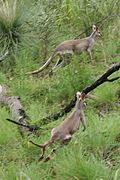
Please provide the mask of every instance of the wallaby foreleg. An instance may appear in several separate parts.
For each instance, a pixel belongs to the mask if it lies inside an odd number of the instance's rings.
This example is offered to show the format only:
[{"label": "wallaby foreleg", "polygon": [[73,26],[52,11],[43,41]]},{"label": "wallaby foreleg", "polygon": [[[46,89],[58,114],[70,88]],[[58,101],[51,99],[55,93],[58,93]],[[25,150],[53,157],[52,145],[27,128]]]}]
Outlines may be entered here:
[{"label": "wallaby foreleg", "polygon": [[85,119],[85,115],[83,114],[81,118],[82,126],[83,124],[83,131],[85,131],[87,127],[86,120]]},{"label": "wallaby foreleg", "polygon": [[59,69],[64,66],[64,61],[62,61],[59,65],[53,68],[52,67],[52,72],[55,72]]},{"label": "wallaby foreleg", "polygon": [[87,52],[89,53],[91,60],[93,59],[92,54],[90,49],[88,47]]}]

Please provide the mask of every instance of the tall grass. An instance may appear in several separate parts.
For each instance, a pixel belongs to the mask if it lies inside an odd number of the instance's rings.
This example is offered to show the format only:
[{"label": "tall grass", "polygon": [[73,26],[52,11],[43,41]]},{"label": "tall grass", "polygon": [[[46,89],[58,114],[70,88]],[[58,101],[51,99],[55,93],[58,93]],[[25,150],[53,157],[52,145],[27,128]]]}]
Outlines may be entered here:
[{"label": "tall grass", "polygon": [[6,29],[11,29],[13,26],[17,18],[17,5],[18,1],[17,0],[13,1],[9,1],[5,0],[6,1],[1,0],[0,13],[0,20],[1,28],[5,29],[8,30]]},{"label": "tall grass", "polygon": [[[86,100],[85,114],[88,126],[86,132],[82,132],[82,127],[73,137],[69,145],[62,148],[57,152],[54,159],[48,163],[38,162],[40,153],[40,149],[32,145],[28,148],[28,141],[31,139],[39,143],[43,143],[49,138],[51,129],[58,125],[67,115],[55,121],[43,126],[42,118],[59,110],[68,103],[76,92],[81,90],[93,82],[103,74],[112,63],[119,62],[119,57],[113,58],[112,56],[119,53],[119,28],[120,22],[118,16],[103,22],[103,26],[100,29],[102,34],[102,38],[95,46],[93,50],[93,55],[94,59],[91,62],[86,54],[72,56],[71,63],[67,66],[58,70],[52,77],[42,79],[41,77],[25,76],[24,73],[41,65],[54,49],[57,44],[64,40],[78,36],[82,32],[98,20],[111,13],[118,13],[119,7],[119,1],[92,1],[75,0],[77,1],[67,0],[62,1],[54,0],[28,0],[24,1],[14,0],[0,0],[0,40],[1,46],[0,48],[3,53],[7,50],[14,51],[15,62],[10,67],[10,57],[1,64],[0,81],[10,87],[9,95],[16,95],[21,97],[21,101],[27,113],[30,117],[33,124],[36,123],[43,127],[37,133],[37,135],[33,134],[28,137],[21,138],[17,126],[5,121],[5,119],[12,116],[7,107],[0,106],[0,180],[26,179],[31,180],[50,180],[54,179],[61,180],[112,180],[120,180],[120,150],[119,152],[120,142],[119,128],[120,126],[120,107],[117,92],[120,88],[119,80],[112,83],[103,84],[92,92],[96,96],[96,100]],[[118,72],[111,77],[120,76]],[[52,147],[49,147],[46,153],[50,152]],[[10,68],[13,73],[8,73]],[[90,33],[86,31],[86,35]],[[12,56],[11,61],[14,61]]]}]

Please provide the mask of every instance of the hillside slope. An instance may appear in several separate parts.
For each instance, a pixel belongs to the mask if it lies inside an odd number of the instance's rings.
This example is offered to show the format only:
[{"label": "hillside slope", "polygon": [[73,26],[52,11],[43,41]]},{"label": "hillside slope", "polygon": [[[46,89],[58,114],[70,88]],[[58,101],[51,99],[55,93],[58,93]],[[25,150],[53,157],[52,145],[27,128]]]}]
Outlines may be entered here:
[{"label": "hillside slope", "polygon": [[[92,93],[96,96],[95,100],[86,99],[87,105],[85,108],[85,114],[87,121],[88,127],[86,131],[82,133],[82,128],[73,136],[72,141],[57,152],[54,159],[46,163],[38,162],[40,153],[40,149],[32,145],[27,144],[29,140],[33,140],[39,143],[45,142],[50,136],[51,129],[64,120],[67,115],[57,120],[44,125],[41,119],[52,113],[57,112],[60,108],[65,106],[71,99],[76,92],[81,90],[99,78],[113,63],[120,62],[119,51],[120,53],[120,40],[119,1],[96,1],[95,7],[92,1],[68,1],[66,0],[62,1],[37,0],[39,1],[32,0],[30,4],[27,0],[24,4],[24,8],[21,9],[19,19],[13,23],[18,29],[19,39],[8,39],[12,36],[6,36],[6,32],[7,26],[3,28],[4,22],[0,20],[0,30],[5,36],[1,36],[1,46],[0,48],[2,53],[7,47],[10,53],[5,60],[1,62],[0,73],[0,83],[9,86],[9,90],[8,95],[15,95],[20,96],[23,105],[28,115],[30,116],[32,124],[37,124],[40,128],[37,133],[22,137],[20,134],[17,126],[4,120],[11,117],[8,107],[1,105],[0,112],[0,180],[26,179],[35,180],[50,180],[54,179],[63,180],[101,180],[99,179],[108,180],[113,179],[120,180],[120,79],[111,83],[106,83],[95,89]],[[51,54],[56,46],[64,40],[74,38],[83,32],[80,38],[87,36],[91,31],[90,26],[99,20],[103,20],[98,25],[103,36],[98,41],[93,49],[93,60],[90,60],[89,55],[84,52],[82,54],[73,56],[70,64],[60,69],[51,77],[31,76],[25,75],[25,73],[40,67]],[[120,76],[119,71],[112,75],[112,77]],[[49,146],[47,153],[52,149]],[[108,16],[105,21],[103,19]],[[11,28],[11,33],[14,28]]]}]

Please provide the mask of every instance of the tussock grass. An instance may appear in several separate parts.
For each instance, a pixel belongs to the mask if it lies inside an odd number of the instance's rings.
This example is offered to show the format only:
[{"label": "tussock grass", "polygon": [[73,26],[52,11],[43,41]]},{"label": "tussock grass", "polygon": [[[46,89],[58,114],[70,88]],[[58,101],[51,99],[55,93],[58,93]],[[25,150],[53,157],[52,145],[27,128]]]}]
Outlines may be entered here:
[{"label": "tussock grass", "polygon": [[13,25],[15,22],[17,18],[16,14],[17,12],[17,0],[13,1],[9,0],[11,1],[4,0],[6,1],[1,0],[0,3],[1,7],[0,5],[0,23],[2,27],[2,28],[7,29],[11,29],[9,28],[13,27]]},{"label": "tussock grass", "polygon": [[[19,39],[20,25],[18,20],[19,18],[19,12],[20,4],[22,4],[17,1],[19,0],[12,1],[14,0],[7,1],[9,0],[4,0],[6,1],[1,0],[0,3],[0,30],[1,34],[0,36],[1,42],[0,42],[3,47],[3,52],[4,52],[11,49],[12,48],[17,46]],[[18,5],[19,3],[19,7]]]}]

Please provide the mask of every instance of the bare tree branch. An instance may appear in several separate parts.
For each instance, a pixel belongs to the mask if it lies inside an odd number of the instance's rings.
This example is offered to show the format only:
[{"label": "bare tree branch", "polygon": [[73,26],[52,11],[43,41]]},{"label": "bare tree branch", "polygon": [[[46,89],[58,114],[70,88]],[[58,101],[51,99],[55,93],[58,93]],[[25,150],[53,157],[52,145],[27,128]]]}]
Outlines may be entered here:
[{"label": "bare tree branch", "polygon": [[[98,86],[104,83],[105,82],[109,81],[110,82],[108,79],[109,76],[120,69],[120,63],[117,63],[114,65],[110,68],[109,68],[107,72],[103,74],[100,78],[91,85],[82,90],[82,94],[83,93],[87,94],[88,93],[94,89]],[[118,78],[117,76],[117,79],[115,78],[116,81]]]},{"label": "bare tree branch", "polygon": [[[106,82],[112,82],[119,79],[120,77],[116,77],[111,79],[108,79],[109,76],[120,69],[120,63],[118,63],[116,64],[110,68],[97,80],[92,84],[83,89],[81,92],[86,95],[97,87]],[[42,124],[46,124],[51,121],[56,120],[61,117],[65,114],[71,111],[71,110],[74,106],[76,101],[76,96],[75,94],[73,98],[67,106],[58,112],[55,113],[50,115],[51,116],[44,117],[46,118],[41,119]]]},{"label": "bare tree branch", "polygon": [[118,77],[116,77],[111,79],[107,79],[108,82],[112,82],[119,79],[120,77],[120,76]]}]

